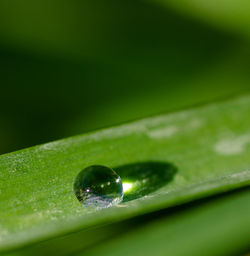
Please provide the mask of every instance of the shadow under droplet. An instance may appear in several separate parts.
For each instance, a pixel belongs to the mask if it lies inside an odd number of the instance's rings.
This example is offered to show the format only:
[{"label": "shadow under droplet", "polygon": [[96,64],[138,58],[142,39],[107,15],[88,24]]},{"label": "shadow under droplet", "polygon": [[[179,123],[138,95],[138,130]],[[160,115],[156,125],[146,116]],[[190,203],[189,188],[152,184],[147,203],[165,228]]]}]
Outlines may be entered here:
[{"label": "shadow under droplet", "polygon": [[127,202],[141,197],[151,193],[159,189],[164,186],[172,180],[178,169],[173,165],[169,163],[150,161],[148,162],[134,163],[116,167],[113,168],[121,178],[123,183],[124,195],[123,202]]}]

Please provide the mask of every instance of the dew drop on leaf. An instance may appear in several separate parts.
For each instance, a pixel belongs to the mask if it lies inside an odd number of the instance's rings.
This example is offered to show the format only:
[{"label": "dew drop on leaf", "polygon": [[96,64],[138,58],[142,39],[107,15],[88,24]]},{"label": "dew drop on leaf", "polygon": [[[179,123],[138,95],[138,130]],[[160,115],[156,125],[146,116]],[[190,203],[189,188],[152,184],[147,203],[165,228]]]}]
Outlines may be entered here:
[{"label": "dew drop on leaf", "polygon": [[123,188],[121,179],[115,171],[110,168],[104,166],[98,165],[94,165],[86,168],[81,171],[77,176],[74,183],[74,191],[77,198],[81,203],[85,207],[90,207],[98,209],[107,208],[117,204],[121,202],[123,198]]}]

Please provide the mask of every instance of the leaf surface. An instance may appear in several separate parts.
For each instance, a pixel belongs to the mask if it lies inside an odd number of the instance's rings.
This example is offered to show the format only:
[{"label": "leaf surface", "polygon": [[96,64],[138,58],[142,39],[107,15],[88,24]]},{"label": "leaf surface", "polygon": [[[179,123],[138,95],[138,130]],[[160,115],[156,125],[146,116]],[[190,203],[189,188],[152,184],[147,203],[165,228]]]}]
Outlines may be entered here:
[{"label": "leaf surface", "polygon": [[[116,222],[157,210],[237,188],[250,185],[249,157],[250,147],[250,121],[248,117],[250,108],[250,95],[221,102],[217,102],[191,109],[141,120],[128,124],[80,136],[70,138],[42,145],[5,155],[0,156],[0,203],[0,234],[1,250],[9,250],[20,246],[91,227]],[[122,165],[148,161],[158,161],[174,164],[178,170],[173,180],[155,192],[142,197],[105,210],[91,212],[81,207],[73,192],[73,182],[77,174],[88,165],[100,164],[115,168]]]}]

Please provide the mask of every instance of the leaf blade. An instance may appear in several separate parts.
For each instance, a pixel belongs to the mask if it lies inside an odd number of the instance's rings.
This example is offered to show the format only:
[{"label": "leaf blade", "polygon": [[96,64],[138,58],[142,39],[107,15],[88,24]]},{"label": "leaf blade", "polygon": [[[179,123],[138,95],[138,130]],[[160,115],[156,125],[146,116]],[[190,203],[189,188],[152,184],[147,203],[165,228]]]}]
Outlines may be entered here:
[{"label": "leaf blade", "polygon": [[[227,190],[249,185],[249,153],[248,136],[250,127],[248,117],[250,102],[250,97],[246,96],[219,103],[216,103],[189,110],[179,112],[146,119],[129,124],[81,136],[74,137],[9,154],[0,157],[1,179],[1,211],[0,215],[2,231],[1,236],[1,249],[6,250],[26,244],[40,241],[54,236],[100,224],[109,223],[134,216],[185,202]],[[179,170],[173,182],[151,195],[122,205],[99,212],[88,214],[81,208],[74,195],[72,189],[73,181],[77,173],[83,168],[92,164],[102,164],[113,167],[118,165],[146,160],[169,161],[177,165]],[[225,143],[231,144],[230,151],[225,147]],[[16,244],[7,242],[15,240]]]}]

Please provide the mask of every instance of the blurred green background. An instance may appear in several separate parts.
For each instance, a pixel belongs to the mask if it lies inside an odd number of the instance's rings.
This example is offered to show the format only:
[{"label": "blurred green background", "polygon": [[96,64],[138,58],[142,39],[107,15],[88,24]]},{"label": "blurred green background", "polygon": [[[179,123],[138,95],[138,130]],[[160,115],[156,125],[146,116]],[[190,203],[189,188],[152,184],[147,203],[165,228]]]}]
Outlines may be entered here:
[{"label": "blurred green background", "polygon": [[128,1],[110,0],[34,1],[3,0],[0,4],[0,77],[1,81],[0,120],[0,154],[30,146],[147,116],[177,109],[226,97],[232,95],[245,93],[250,87],[250,60],[249,29],[250,19],[246,15],[248,4],[243,8],[234,8],[233,3],[240,7],[232,0],[229,7],[227,3],[218,3],[219,9],[212,0],[206,7],[202,1],[193,8],[194,1],[175,1]]}]

